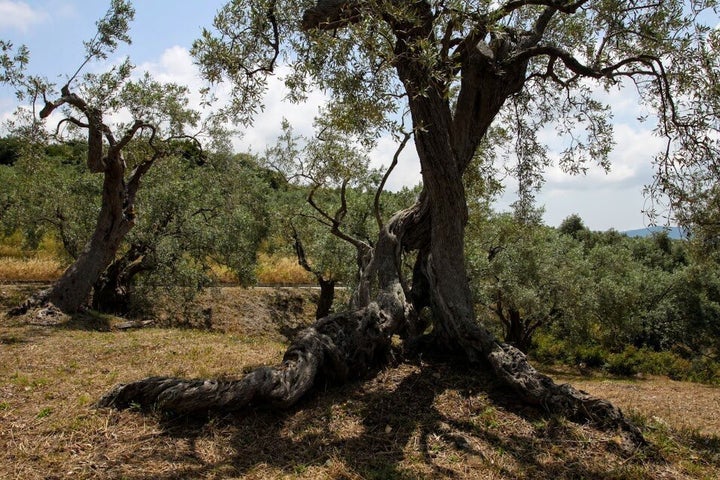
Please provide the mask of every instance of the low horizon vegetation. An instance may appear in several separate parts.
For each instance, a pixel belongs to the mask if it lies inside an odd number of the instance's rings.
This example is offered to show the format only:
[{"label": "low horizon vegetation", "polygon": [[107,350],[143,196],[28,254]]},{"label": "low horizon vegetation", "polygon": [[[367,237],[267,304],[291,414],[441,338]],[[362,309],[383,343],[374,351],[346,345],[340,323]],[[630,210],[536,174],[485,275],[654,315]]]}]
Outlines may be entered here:
[{"label": "low horizon vegetation", "polygon": [[[689,262],[687,241],[672,240],[661,234],[643,238],[631,238],[614,231],[592,232],[584,228],[569,232],[570,219],[558,229],[543,227],[540,245],[556,245],[560,239],[583,252],[571,254],[566,245],[552,253],[534,250],[529,229],[512,232],[512,219],[502,214],[482,227],[485,245],[469,255],[478,297],[478,310],[489,325],[508,341],[516,340],[509,336],[511,311],[516,313],[519,328],[532,328],[525,347],[531,357],[545,365],[563,365],[613,376],[663,375],[673,379],[720,385],[720,367],[712,337],[702,345],[691,343],[698,338],[670,338],[679,326],[647,323],[662,314],[666,320],[680,321],[683,317],[666,304],[678,288],[669,279],[648,277],[654,270],[641,273],[663,290],[662,302],[653,302],[652,307],[665,308],[658,313],[631,304],[640,301],[633,289],[648,289],[647,283],[632,283],[637,273],[626,269],[634,263],[654,263],[666,275],[683,265],[683,273]],[[68,261],[63,259],[61,245],[50,232],[45,233],[34,249],[28,248],[19,231],[0,239],[0,282],[50,282],[58,276]],[[609,309],[607,305],[587,298],[590,286],[574,294],[585,298],[574,297],[555,282],[548,270],[532,272],[527,268],[554,268],[558,275],[576,275],[575,288],[586,273],[577,273],[581,259],[601,247],[606,262],[612,263],[608,245],[625,261],[626,272],[611,268],[607,273],[616,277],[614,282],[625,282],[626,291],[597,292],[603,281],[592,281],[598,297],[614,295],[615,311]],[[256,257],[253,281],[244,285],[278,286],[312,284],[315,280],[276,240],[274,245],[264,241]],[[525,289],[519,294],[510,288],[514,267],[506,265],[499,270],[491,262],[501,262],[501,256],[510,254],[526,262],[523,267]],[[229,267],[211,263],[212,285],[238,285],[237,278]],[[714,328],[712,313],[713,303],[707,292],[689,292],[704,297],[706,304],[696,303],[697,312],[708,324],[706,328]],[[141,303],[131,316],[152,316],[164,306]],[[555,311],[542,318],[529,316],[530,320],[521,317],[520,313],[542,312],[537,303],[553,304]],[[558,254],[565,262],[574,262],[575,273],[556,264]],[[179,298],[192,304],[195,294],[185,289]],[[593,308],[605,308],[609,316],[603,318],[592,312]],[[489,261],[481,252],[494,250],[498,256]],[[189,315],[200,310],[175,306]],[[624,249],[634,250],[634,258],[623,256]],[[197,319],[187,318],[185,324],[198,324]],[[490,246],[494,242],[506,242],[501,248]],[[634,310],[628,310],[626,319],[620,314],[631,305]],[[562,295],[566,305],[559,305],[557,295]],[[479,257],[486,263],[480,266],[475,262]],[[616,328],[616,334],[609,334],[609,328]],[[682,277],[674,282],[688,283]],[[155,298],[162,298],[158,290]]]}]

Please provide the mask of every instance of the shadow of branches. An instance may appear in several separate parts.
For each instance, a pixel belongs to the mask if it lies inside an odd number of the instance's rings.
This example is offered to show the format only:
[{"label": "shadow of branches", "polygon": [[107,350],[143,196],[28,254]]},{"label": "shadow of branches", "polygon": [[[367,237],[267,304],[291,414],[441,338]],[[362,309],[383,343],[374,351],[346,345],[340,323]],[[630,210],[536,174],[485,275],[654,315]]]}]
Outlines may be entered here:
[{"label": "shadow of branches", "polygon": [[[662,458],[644,455],[633,458],[624,457],[612,438],[586,427],[579,426],[528,407],[516,400],[511,392],[496,385],[492,377],[476,370],[459,370],[456,365],[437,363],[423,366],[405,365],[384,371],[372,380],[318,391],[307,400],[283,413],[257,407],[241,414],[218,417],[159,419],[168,446],[155,448],[142,462],[160,462],[174,466],[171,470],[152,476],[159,479],[252,477],[275,477],[279,475],[322,476],[329,478],[409,479],[414,478],[524,478],[532,479],[624,478],[651,462],[662,465]],[[124,471],[122,477],[129,479],[147,478],[146,473]]]}]

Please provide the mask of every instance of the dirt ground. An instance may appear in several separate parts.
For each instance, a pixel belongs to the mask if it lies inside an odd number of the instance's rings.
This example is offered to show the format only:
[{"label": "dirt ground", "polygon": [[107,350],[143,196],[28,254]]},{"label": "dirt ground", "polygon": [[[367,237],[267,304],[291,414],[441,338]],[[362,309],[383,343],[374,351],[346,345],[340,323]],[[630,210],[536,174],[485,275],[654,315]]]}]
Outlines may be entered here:
[{"label": "dirt ground", "polygon": [[[548,371],[551,376],[618,404],[641,427],[650,445],[641,451],[626,451],[617,436],[559,418],[518,402],[513,393],[497,385],[486,372],[430,359],[390,367],[361,382],[323,387],[287,411],[278,412],[260,407],[232,415],[211,415],[206,418],[177,418],[137,412],[93,408],[93,403],[113,385],[153,375],[167,375],[194,378],[235,378],[256,365],[279,363],[288,340],[299,329],[312,322],[313,290],[225,288],[209,293],[200,306],[202,328],[192,328],[177,310],[160,311],[145,328],[124,328],[126,319],[89,313],[36,326],[0,314],[0,478],[29,480],[80,479],[391,479],[673,479],[720,479],[719,388],[655,378],[617,379],[576,375],[571,371]],[[0,285],[0,307],[9,305],[35,286]]]}]

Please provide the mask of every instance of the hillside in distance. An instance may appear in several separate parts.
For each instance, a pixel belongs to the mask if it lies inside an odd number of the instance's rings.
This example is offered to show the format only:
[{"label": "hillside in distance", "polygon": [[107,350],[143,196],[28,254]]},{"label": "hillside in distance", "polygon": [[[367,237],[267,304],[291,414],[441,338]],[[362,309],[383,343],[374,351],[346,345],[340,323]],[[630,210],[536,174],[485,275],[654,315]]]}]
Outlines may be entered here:
[{"label": "hillside in distance", "polygon": [[686,231],[680,227],[651,226],[653,227],[646,227],[638,229],[623,231],[623,233],[630,237],[645,237],[650,236],[655,233],[666,231],[671,239],[686,239],[687,237]]}]

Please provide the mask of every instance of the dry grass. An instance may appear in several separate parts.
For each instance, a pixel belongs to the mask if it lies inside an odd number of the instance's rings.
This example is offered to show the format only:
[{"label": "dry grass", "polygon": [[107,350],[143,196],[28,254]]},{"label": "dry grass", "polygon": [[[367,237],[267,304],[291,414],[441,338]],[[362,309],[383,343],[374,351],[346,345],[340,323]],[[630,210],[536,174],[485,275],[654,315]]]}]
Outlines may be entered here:
[{"label": "dry grass", "polygon": [[19,231],[14,234],[9,236],[0,237],[0,282],[17,282],[52,281],[58,278],[67,266],[60,261],[62,248],[61,244],[51,236],[45,235],[35,251],[29,251],[24,247],[23,236]]},{"label": "dry grass", "polygon": [[64,267],[59,261],[53,258],[45,257],[17,258],[19,257],[0,257],[0,282],[15,281],[23,282],[34,281],[51,281],[57,279],[62,274]]},{"label": "dry grass", "polygon": [[271,256],[263,253],[259,253],[256,271],[256,276],[260,284],[273,285],[283,285],[314,284],[315,280],[312,275],[301,267],[295,258],[279,256]]},{"label": "dry grass", "polygon": [[[58,256],[53,254],[39,253],[30,255],[16,246],[0,244],[0,282],[10,282],[51,281],[59,278],[66,266],[57,260]],[[313,284],[315,280],[312,275],[299,266],[296,260],[290,257],[272,256],[260,253],[256,270],[256,276],[259,283],[266,285],[296,285]],[[218,282],[232,284],[237,282],[235,275],[230,269],[222,265],[212,264],[211,269],[213,277]]]},{"label": "dry grass", "polygon": [[[249,366],[280,361],[288,326],[301,327],[300,315],[256,322],[269,311],[280,318],[282,305],[305,304],[288,291],[226,289],[213,299],[213,325],[224,332],[157,328],[119,331],[113,327],[123,319],[87,315],[61,320],[58,325],[39,327],[0,317],[0,478],[17,479],[396,479],[436,478],[475,479],[717,479],[720,472],[720,435],[716,423],[707,421],[717,409],[718,389],[657,379],[629,382],[572,379],[589,391],[612,398],[641,422],[652,447],[629,454],[620,449],[616,437],[522,406],[510,393],[498,387],[481,371],[463,371],[441,362],[393,367],[366,381],[322,389],[289,411],[278,413],[260,408],[236,415],[203,418],[164,418],[132,411],[95,410],[91,404],[114,384],[156,374],[195,377],[233,377]],[[11,286],[0,286],[0,304],[17,295]],[[683,415],[670,415],[654,408],[678,409],[675,405],[684,405]],[[246,303],[255,292],[256,307]]]}]

